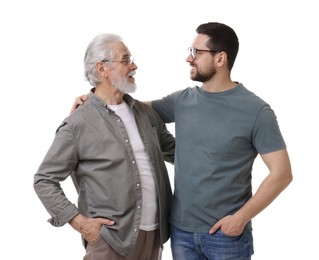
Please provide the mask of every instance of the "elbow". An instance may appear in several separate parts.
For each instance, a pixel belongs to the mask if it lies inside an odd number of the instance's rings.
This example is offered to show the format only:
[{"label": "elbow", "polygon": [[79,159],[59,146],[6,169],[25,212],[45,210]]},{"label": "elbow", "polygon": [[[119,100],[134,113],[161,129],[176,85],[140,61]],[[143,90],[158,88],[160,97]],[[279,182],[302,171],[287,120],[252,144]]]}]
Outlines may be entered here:
[{"label": "elbow", "polygon": [[286,174],[284,175],[283,182],[284,182],[286,187],[293,181],[293,175],[291,169],[287,170],[286,169]]},{"label": "elbow", "polygon": [[291,171],[290,172],[290,173],[287,179],[288,183],[287,185],[289,185],[293,180],[293,175]]}]

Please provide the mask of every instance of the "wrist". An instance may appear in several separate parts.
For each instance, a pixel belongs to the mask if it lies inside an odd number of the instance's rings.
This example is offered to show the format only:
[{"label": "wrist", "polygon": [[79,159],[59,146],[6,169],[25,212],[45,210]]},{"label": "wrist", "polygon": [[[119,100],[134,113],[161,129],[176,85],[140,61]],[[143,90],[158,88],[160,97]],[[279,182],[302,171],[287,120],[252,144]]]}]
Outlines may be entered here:
[{"label": "wrist", "polygon": [[79,214],[77,215],[69,221],[69,224],[76,230],[80,232],[81,230],[82,225],[83,227],[83,223],[86,219],[83,215]]}]

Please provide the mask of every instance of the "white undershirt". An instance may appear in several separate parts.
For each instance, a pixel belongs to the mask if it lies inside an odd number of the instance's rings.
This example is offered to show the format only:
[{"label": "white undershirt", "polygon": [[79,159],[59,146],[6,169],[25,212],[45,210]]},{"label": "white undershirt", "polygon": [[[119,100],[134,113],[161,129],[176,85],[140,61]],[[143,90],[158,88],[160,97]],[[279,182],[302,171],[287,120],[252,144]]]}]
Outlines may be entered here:
[{"label": "white undershirt", "polygon": [[138,130],[133,112],[125,102],[118,105],[108,105],[122,120],[124,124],[127,131],[134,154],[135,158],[139,171],[141,180],[142,192],[142,214],[140,227],[142,230],[149,231],[156,229],[158,226],[158,216],[157,212],[158,208],[156,188],[153,173],[153,168],[150,162],[148,154],[145,152],[145,148],[140,136]]}]

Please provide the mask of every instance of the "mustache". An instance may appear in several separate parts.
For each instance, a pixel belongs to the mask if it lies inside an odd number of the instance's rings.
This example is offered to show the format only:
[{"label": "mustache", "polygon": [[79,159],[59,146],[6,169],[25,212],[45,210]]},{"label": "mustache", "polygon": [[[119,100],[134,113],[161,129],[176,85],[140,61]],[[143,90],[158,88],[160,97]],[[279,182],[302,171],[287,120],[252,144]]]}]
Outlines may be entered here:
[{"label": "mustache", "polygon": [[129,72],[127,76],[130,77],[134,76],[136,73],[135,71],[130,71],[132,72]]}]

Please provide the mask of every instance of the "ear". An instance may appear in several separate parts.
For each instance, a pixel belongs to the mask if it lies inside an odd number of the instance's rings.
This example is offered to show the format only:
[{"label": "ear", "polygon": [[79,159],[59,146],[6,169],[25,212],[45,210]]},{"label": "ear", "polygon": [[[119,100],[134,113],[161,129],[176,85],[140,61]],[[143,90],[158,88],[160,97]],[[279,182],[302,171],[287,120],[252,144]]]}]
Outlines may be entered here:
[{"label": "ear", "polygon": [[216,65],[220,67],[225,66],[227,66],[227,63],[228,61],[226,52],[222,52],[224,51],[217,53],[215,55]]},{"label": "ear", "polygon": [[108,76],[107,71],[107,65],[106,67],[105,63],[101,62],[97,62],[95,66],[96,70],[99,75],[103,77],[107,77]]}]

